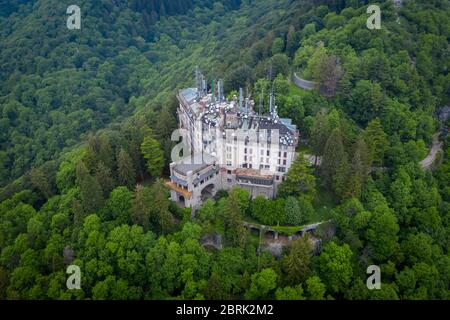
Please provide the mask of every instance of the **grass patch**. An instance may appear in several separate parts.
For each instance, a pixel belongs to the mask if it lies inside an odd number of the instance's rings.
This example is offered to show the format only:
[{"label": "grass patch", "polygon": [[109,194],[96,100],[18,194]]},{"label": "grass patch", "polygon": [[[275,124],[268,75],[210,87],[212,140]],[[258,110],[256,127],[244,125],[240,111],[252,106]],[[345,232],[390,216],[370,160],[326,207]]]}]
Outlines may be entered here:
[{"label": "grass patch", "polygon": [[316,215],[312,218],[317,221],[316,222],[329,220],[332,215],[332,210],[336,207],[336,203],[333,196],[327,189],[323,187],[321,181],[317,181],[318,190],[316,199],[314,205]]},{"label": "grass patch", "polygon": [[301,230],[304,226],[275,226],[271,228],[278,232],[288,236],[292,236],[293,235],[297,232]]},{"label": "grass patch", "polygon": [[311,148],[308,146],[304,144],[302,144],[300,143],[297,148],[296,151],[298,152],[302,152],[306,154],[311,154]]},{"label": "grass patch", "polygon": [[[332,211],[336,206],[333,196],[329,191],[322,187],[320,181],[318,181],[318,191],[316,199],[314,205],[314,214],[307,223],[297,226],[282,225],[270,226],[265,226],[287,236],[291,236],[306,226],[311,224],[318,223],[330,220],[332,216]],[[243,216],[244,221],[253,225],[260,228],[263,224],[258,221],[250,215]]]},{"label": "grass patch", "polygon": [[302,96],[302,98],[305,94],[306,93],[304,89],[302,89],[297,86],[292,82],[291,82],[289,86],[289,96]]}]

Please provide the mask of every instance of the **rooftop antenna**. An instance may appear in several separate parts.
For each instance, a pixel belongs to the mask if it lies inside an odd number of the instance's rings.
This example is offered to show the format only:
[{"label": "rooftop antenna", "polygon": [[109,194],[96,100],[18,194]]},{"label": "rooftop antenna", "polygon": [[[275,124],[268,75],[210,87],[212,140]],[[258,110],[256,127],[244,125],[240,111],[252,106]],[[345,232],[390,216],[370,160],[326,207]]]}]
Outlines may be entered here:
[{"label": "rooftop antenna", "polygon": [[196,66],[195,71],[195,78],[197,90],[197,95],[200,96],[202,95],[202,91],[201,74],[198,66]]},{"label": "rooftop antenna", "polygon": [[272,117],[274,110],[274,97],[273,86],[270,94],[270,114]]},{"label": "rooftop antenna", "polygon": [[271,83],[273,76],[273,69],[272,62],[270,62],[269,67],[268,74],[269,72],[269,80]]},{"label": "rooftop antenna", "polygon": [[243,107],[243,88],[240,88],[240,91],[239,104],[240,109],[244,108]]},{"label": "rooftop antenna", "polygon": [[216,84],[215,99],[216,101],[220,101],[220,80],[218,80],[217,79]]},{"label": "rooftop antenna", "polygon": [[247,83],[246,93],[247,91],[246,106],[246,114],[249,115],[250,113],[250,103],[251,93],[251,89],[250,89],[248,84]]},{"label": "rooftop antenna", "polygon": [[221,101],[222,101],[226,100],[225,96],[224,87],[224,82],[225,81],[221,80],[221,95],[220,97]]},{"label": "rooftop antenna", "polygon": [[219,102],[223,100],[223,84],[221,79],[219,79],[218,82],[218,100]]},{"label": "rooftop antenna", "polygon": [[248,96],[245,100],[245,107],[246,113],[248,116],[249,112],[249,99]]},{"label": "rooftop antenna", "polygon": [[264,94],[264,88],[262,88],[261,93],[260,99],[259,102],[259,108],[258,113],[261,117],[262,113],[263,104]]},{"label": "rooftop antenna", "polygon": [[272,115],[273,109],[273,102],[274,104],[273,97],[273,85],[272,81],[273,75],[273,71],[272,60],[269,65],[268,75],[269,77],[269,81],[271,85],[271,91],[269,94],[269,114]]},{"label": "rooftop antenna", "polygon": [[207,81],[204,75],[202,73],[201,79],[202,77],[202,94],[205,95],[207,94]]}]

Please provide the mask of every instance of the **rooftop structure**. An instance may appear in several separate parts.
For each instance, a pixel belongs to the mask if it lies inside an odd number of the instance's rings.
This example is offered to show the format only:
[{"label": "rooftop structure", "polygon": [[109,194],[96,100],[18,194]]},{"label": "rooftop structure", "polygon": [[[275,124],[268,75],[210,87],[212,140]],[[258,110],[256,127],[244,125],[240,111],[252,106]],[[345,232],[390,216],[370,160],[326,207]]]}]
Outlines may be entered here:
[{"label": "rooftop structure", "polygon": [[171,181],[168,185],[171,189],[171,198],[182,206],[196,208],[209,196],[214,196],[219,189],[227,190],[236,185],[246,189],[255,197],[259,194],[271,199],[276,193],[277,187],[282,181],[294,159],[299,136],[297,128],[290,119],[282,118],[278,116],[274,93],[270,93],[269,114],[262,114],[255,110],[255,103],[250,94],[244,95],[244,90],[240,89],[239,97],[235,96],[230,101],[224,98],[223,84],[221,80],[211,82],[211,86],[208,91],[206,79],[197,68],[195,75],[197,87],[179,90],[177,97],[179,101],[178,116],[180,129],[184,130],[183,142],[189,147],[189,154],[184,158],[171,164]]}]

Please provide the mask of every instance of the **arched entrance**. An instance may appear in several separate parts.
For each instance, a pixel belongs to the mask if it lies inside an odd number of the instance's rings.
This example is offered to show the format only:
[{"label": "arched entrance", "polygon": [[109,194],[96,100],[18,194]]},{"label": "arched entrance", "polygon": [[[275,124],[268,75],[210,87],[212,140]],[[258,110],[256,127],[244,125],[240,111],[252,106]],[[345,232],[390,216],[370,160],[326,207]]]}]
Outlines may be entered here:
[{"label": "arched entrance", "polygon": [[201,198],[202,202],[203,202],[209,199],[214,197],[215,193],[215,185],[213,184],[209,184],[202,190],[201,194]]},{"label": "arched entrance", "polygon": [[186,201],[184,196],[183,195],[179,195],[178,200],[180,206],[182,207],[186,207]]}]

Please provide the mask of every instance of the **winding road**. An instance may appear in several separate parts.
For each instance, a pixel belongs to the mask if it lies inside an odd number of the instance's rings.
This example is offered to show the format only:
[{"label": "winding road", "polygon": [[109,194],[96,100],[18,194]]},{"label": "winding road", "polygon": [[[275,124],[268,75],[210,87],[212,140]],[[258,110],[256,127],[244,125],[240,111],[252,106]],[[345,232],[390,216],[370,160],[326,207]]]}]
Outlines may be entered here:
[{"label": "winding road", "polygon": [[425,159],[420,162],[420,164],[423,169],[427,169],[431,168],[431,167],[435,161],[438,153],[442,150],[443,142],[439,140],[439,138],[441,134],[441,132],[437,132],[433,137],[433,144],[431,149],[428,155]]},{"label": "winding road", "polygon": [[295,85],[302,89],[307,90],[312,90],[316,88],[317,84],[318,83],[302,79],[295,73],[294,73],[293,77],[293,81]]},{"label": "winding road", "polygon": [[[439,132],[434,135],[433,136],[433,143],[429,153],[425,159],[420,162],[421,167],[426,170],[430,169],[436,160],[437,155],[441,150],[442,152],[443,142],[439,140],[439,138],[441,134],[441,132]],[[316,165],[316,160],[319,167],[322,161],[321,157],[317,157],[317,160],[315,156],[307,154],[305,154],[305,158],[310,161],[311,164]],[[381,168],[372,168],[371,171],[385,171],[390,169],[388,168],[385,167]]]}]

